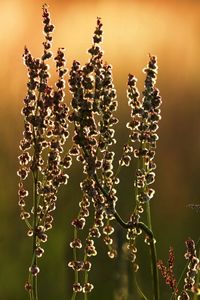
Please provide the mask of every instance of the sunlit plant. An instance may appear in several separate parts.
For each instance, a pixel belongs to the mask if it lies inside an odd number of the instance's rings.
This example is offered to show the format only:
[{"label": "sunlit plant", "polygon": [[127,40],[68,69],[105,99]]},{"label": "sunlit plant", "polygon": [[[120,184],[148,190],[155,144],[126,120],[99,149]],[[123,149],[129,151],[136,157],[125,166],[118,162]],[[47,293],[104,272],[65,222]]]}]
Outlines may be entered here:
[{"label": "sunlit plant", "polygon": [[[112,78],[112,66],[104,61],[101,45],[103,32],[101,19],[97,18],[96,28],[94,32],[92,45],[88,52],[90,56],[89,61],[83,66],[74,59],[69,75],[68,84],[71,95],[70,108],[64,103],[65,93],[65,76],[67,72],[65,65],[64,48],[59,48],[54,58],[58,77],[53,88],[49,83],[50,75],[48,61],[53,55],[51,51],[53,27],[47,5],[43,5],[44,38],[43,47],[43,55],[39,58],[34,58],[25,46],[23,58],[28,71],[27,93],[24,99],[24,106],[22,110],[24,121],[23,138],[20,142],[19,168],[18,175],[20,179],[18,192],[19,198],[20,216],[27,226],[27,234],[32,240],[32,250],[30,266],[28,268],[28,277],[25,283],[25,288],[28,292],[30,300],[39,300],[37,279],[40,269],[38,260],[43,255],[44,251],[42,244],[47,241],[48,231],[53,225],[53,212],[56,208],[57,194],[60,185],[67,183],[68,177],[66,170],[71,166],[74,157],[82,166],[83,179],[80,183],[82,197],[77,203],[79,208],[77,216],[72,217],[72,223],[73,238],[69,245],[72,249],[72,259],[67,263],[74,273],[70,273],[74,278],[71,299],[81,297],[86,300],[94,287],[89,275],[92,265],[92,258],[98,254],[95,245],[95,239],[101,239],[106,246],[108,256],[112,259],[119,259],[114,241],[115,224],[119,224],[123,228],[126,239],[122,249],[126,252],[136,277],[140,264],[137,258],[137,254],[140,250],[137,242],[138,236],[143,235],[145,244],[149,246],[150,254],[151,273],[149,277],[152,282],[152,291],[148,298],[137,283],[135,292],[140,295],[141,299],[162,299],[162,292],[160,293],[158,269],[172,290],[171,299],[178,300],[191,299],[196,300],[199,292],[199,261],[194,241],[190,238],[186,242],[187,251],[185,255],[188,263],[180,279],[185,275],[184,284],[181,292],[174,271],[174,250],[170,247],[167,267],[162,261],[157,259],[156,246],[152,225],[150,205],[155,193],[152,185],[155,180],[155,158],[159,124],[161,117],[161,97],[159,91],[155,86],[158,72],[157,59],[154,55],[149,55],[149,62],[143,71],[145,75],[144,90],[141,97],[136,85],[137,80],[133,74],[128,74],[127,95],[131,115],[127,123],[127,141],[123,146],[121,157],[116,166],[114,146],[116,142],[115,135],[115,126],[118,122],[116,115],[118,104],[117,97]],[[125,222],[117,209],[119,177],[120,172],[123,167],[131,167],[132,160],[135,165],[135,175],[130,180],[134,182],[134,209],[130,211]],[[115,294],[115,299],[126,299],[130,296],[128,292],[121,298]],[[69,124],[73,129],[73,136],[69,139]],[[29,189],[27,182],[32,182],[33,189]]]}]

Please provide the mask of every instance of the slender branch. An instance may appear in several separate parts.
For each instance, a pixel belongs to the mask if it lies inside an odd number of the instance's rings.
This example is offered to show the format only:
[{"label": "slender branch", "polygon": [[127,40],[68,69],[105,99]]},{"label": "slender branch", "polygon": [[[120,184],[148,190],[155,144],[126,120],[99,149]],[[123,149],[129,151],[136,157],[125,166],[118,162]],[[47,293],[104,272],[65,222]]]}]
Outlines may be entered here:
[{"label": "slender branch", "polygon": [[[157,253],[155,243],[153,238],[152,240],[150,240],[151,253],[151,264],[153,276],[153,283],[155,296],[155,300],[158,299],[159,299],[159,278],[157,264]],[[151,216],[150,207],[150,206],[149,202],[146,203],[146,208],[147,218],[148,226],[152,232]]]},{"label": "slender branch", "polygon": [[[32,248],[33,253],[32,266],[37,266],[37,257],[35,252],[36,248],[37,238],[36,232],[37,226],[37,213],[38,201],[37,188],[38,176],[38,172],[36,171],[37,172],[33,172],[34,181],[33,200],[34,213],[33,222],[33,246],[32,244],[33,250]],[[32,282],[33,286],[32,290],[33,300],[38,300],[38,291],[37,276],[32,275]]]},{"label": "slender branch", "polygon": [[159,279],[157,265],[157,255],[155,243],[154,238],[150,240],[150,247],[152,263],[153,282],[154,292],[154,299],[156,300],[160,299],[159,290]]}]

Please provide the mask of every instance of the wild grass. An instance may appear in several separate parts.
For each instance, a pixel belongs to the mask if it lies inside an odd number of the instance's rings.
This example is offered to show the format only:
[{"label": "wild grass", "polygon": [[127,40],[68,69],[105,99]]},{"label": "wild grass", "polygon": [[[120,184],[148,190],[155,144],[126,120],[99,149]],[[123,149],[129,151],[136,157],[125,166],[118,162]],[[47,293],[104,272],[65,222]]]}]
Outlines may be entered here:
[{"label": "wild grass", "polygon": [[[129,282],[125,289],[119,289],[114,294],[114,299],[151,299],[158,300],[163,298],[160,288],[159,270],[166,283],[171,289],[171,299],[177,300],[190,299],[197,300],[200,293],[199,281],[200,273],[199,254],[197,250],[200,241],[194,242],[190,237],[186,241],[185,265],[181,275],[177,278],[174,271],[175,257],[173,248],[169,248],[169,258],[167,264],[158,259],[151,212],[151,202],[154,197],[155,191],[152,187],[155,180],[156,172],[155,156],[157,148],[159,123],[161,119],[161,96],[156,84],[158,72],[157,59],[155,55],[149,55],[149,61],[143,71],[146,77],[141,95],[137,88],[137,79],[133,74],[128,74],[127,91],[127,97],[130,108],[130,116],[127,121],[126,131],[128,136],[127,142],[123,146],[121,158],[116,163],[114,147],[116,142],[115,135],[115,126],[119,121],[116,115],[118,104],[117,96],[112,77],[112,66],[104,61],[104,53],[101,47],[103,32],[101,19],[97,17],[97,22],[93,37],[93,42],[88,51],[90,57],[87,63],[83,66],[75,59],[69,73],[66,67],[64,48],[59,48],[54,58],[57,74],[57,79],[54,87],[49,84],[50,73],[48,62],[53,56],[51,51],[54,26],[51,22],[50,14],[47,5],[43,5],[44,40],[42,57],[34,58],[26,46],[23,57],[28,72],[27,93],[24,99],[24,105],[22,111],[24,122],[23,138],[20,142],[20,150],[18,175],[20,179],[18,194],[19,198],[20,216],[27,226],[27,234],[32,244],[32,251],[25,284],[30,300],[40,300],[38,282],[40,268],[39,261],[44,254],[43,243],[47,243],[48,231],[53,227],[53,213],[56,208],[59,187],[63,184],[67,184],[71,166],[75,158],[80,164],[80,171],[83,176],[80,186],[82,196],[78,202],[78,212],[76,216],[72,216],[71,229],[74,237],[70,243],[71,251],[71,259],[68,263],[73,281],[71,299],[92,299],[92,292],[94,288],[90,274],[93,258],[97,256],[96,242],[98,238],[107,248],[107,253],[109,258],[116,261],[124,257],[128,258],[130,265],[128,276]],[[120,183],[119,175],[122,168],[131,168],[134,163],[134,178],[126,178],[133,183],[134,195],[134,205],[125,221],[122,217],[118,208],[118,187]],[[141,248],[147,245],[149,249],[149,256],[148,260],[151,267],[149,277],[152,287],[150,296],[140,287],[137,278],[142,262],[138,258]],[[117,249],[114,233],[117,223],[123,230],[126,242],[121,245],[121,249]],[[66,78],[68,74],[68,85],[71,95],[70,107],[65,102]],[[28,189],[27,180],[32,181],[32,190]],[[144,241],[143,246],[137,242],[140,235]],[[69,127],[74,134],[69,135]]]}]

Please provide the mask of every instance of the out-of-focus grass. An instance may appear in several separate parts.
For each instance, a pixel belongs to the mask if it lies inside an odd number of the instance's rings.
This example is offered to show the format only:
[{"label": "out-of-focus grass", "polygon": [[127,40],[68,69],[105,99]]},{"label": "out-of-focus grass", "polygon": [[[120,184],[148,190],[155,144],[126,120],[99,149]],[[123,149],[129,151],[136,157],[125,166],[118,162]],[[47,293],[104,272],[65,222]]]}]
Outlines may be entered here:
[{"label": "out-of-focus grass", "polygon": [[[65,46],[69,68],[74,57],[85,63],[87,59],[86,49],[90,46],[92,34],[97,16],[101,16],[104,26],[104,47],[106,60],[113,65],[114,80],[118,93],[120,123],[117,127],[118,144],[116,149],[120,151],[122,144],[126,141],[125,124],[129,116],[125,90],[128,72],[133,72],[138,78],[141,91],[144,77],[141,71],[147,61],[148,52],[157,55],[159,66],[158,85],[163,98],[162,119],[159,131],[160,137],[157,154],[156,196],[152,203],[153,224],[158,240],[159,257],[166,257],[170,245],[174,245],[177,264],[177,270],[180,274],[183,261],[184,241],[188,236],[197,239],[199,232],[199,215],[188,208],[186,204],[200,202],[199,180],[200,166],[200,109],[199,74],[200,58],[199,23],[200,3],[195,1],[68,1],[57,1],[49,0],[52,19],[56,26],[54,50],[59,46]],[[21,57],[25,43],[34,55],[40,55],[42,38],[41,9],[43,1],[18,1],[1,1],[0,6],[1,47],[0,52],[1,61],[0,80],[1,99],[0,104],[0,177],[0,209],[1,215],[0,248],[1,257],[0,292],[2,299],[27,299],[23,286],[30,257],[30,247],[24,225],[18,217],[17,196],[17,180],[16,176],[17,166],[18,145],[23,125],[23,121],[20,112],[26,89],[26,72]],[[62,189],[56,215],[55,227],[50,234],[45,255],[41,262],[40,286],[44,290],[43,299],[64,298],[65,292],[69,292],[72,273],[67,267],[67,261],[71,255],[68,243],[72,234],[70,222],[77,209],[79,193],[77,179],[79,170],[78,165],[72,175],[68,186]],[[109,299],[112,299],[112,277],[115,271],[115,262],[109,264],[103,246],[99,244],[99,255],[91,272],[96,288],[93,299],[106,299],[102,293],[109,290]],[[118,205],[125,219],[131,206],[131,196],[126,191],[131,189],[133,172],[129,170],[122,173]],[[168,290],[163,287],[163,294]],[[101,291],[101,298],[97,297]]]}]

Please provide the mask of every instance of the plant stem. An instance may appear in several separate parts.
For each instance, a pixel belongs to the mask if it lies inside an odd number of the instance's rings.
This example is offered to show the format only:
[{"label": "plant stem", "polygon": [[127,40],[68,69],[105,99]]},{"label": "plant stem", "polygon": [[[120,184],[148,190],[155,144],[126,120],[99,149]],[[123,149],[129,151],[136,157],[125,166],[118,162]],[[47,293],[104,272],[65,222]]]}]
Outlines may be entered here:
[{"label": "plant stem", "polygon": [[147,221],[148,227],[152,230],[151,214],[150,208],[150,204],[148,201],[146,204],[146,209]]},{"label": "plant stem", "polygon": [[[113,211],[113,215],[118,223],[124,228],[127,229],[137,227],[143,231],[148,236],[150,243],[151,260],[153,279],[154,299],[154,300],[158,300],[160,299],[159,294],[159,283],[157,265],[157,256],[153,233],[151,229],[151,222],[150,207],[147,206],[147,219],[149,224],[148,225],[150,226],[146,226],[143,222],[136,223],[138,224],[134,224],[131,222],[124,222],[121,217],[116,210]],[[105,196],[109,199],[110,199],[110,197],[101,185],[96,174],[94,174],[94,178],[98,186],[104,195]]]},{"label": "plant stem", "polygon": [[73,292],[71,299],[71,300],[75,300],[76,296],[76,292]]},{"label": "plant stem", "polygon": [[38,300],[38,291],[37,280],[37,276],[33,276],[33,300]]},{"label": "plant stem", "polygon": [[[74,277],[75,283],[78,283],[78,271],[76,270],[74,270]],[[77,253],[76,248],[73,248],[73,258],[75,262],[77,259]],[[71,300],[74,300],[76,297],[77,294],[74,290],[71,298]],[[74,228],[74,240],[77,239],[77,230],[78,229]]]},{"label": "plant stem", "polygon": [[151,241],[150,239],[151,255],[152,268],[153,278],[154,294],[154,298],[155,300],[159,300],[160,297],[159,292],[159,281],[157,265],[157,256],[155,244],[154,239],[152,239]]},{"label": "plant stem", "polygon": [[[38,200],[37,189],[38,175],[38,171],[33,172],[33,178],[34,182],[33,187],[33,206],[34,210],[33,223],[33,243],[32,247],[33,255],[32,262],[32,266],[37,266],[37,257],[35,252],[37,244],[37,237],[36,233],[37,225],[37,216]],[[32,299],[34,300],[38,300],[38,290],[37,273],[35,277],[32,273],[31,275],[32,279]]]},{"label": "plant stem", "polygon": [[[159,279],[157,265],[157,255],[155,243],[154,238],[150,240],[151,256],[151,266],[153,278],[154,300],[155,298],[155,300],[159,299]],[[150,208],[150,203],[148,202],[146,203],[146,207],[147,221],[148,227],[151,231],[152,233],[151,213]]]}]

